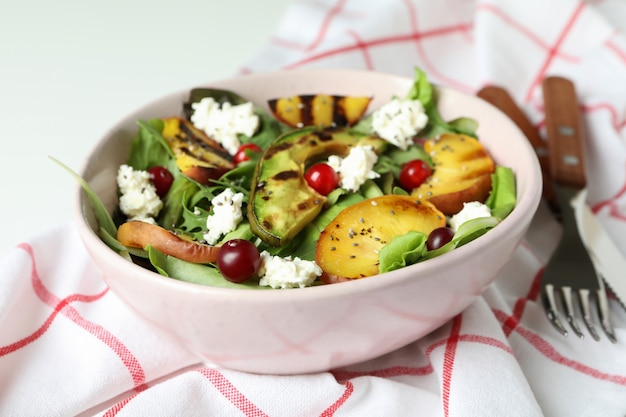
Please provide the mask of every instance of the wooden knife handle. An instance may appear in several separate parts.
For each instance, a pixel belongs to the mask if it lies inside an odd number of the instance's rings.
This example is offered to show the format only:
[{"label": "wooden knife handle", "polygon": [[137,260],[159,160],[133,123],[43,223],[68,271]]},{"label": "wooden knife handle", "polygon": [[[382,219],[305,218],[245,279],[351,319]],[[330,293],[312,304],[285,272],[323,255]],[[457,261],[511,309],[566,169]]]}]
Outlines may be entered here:
[{"label": "wooden knife handle", "polygon": [[544,141],[539,132],[519,106],[515,102],[511,96],[504,88],[497,86],[486,86],[477,93],[477,96],[483,99],[496,107],[508,116],[520,129],[528,139],[531,145],[535,150],[542,170],[543,182],[543,196],[547,202],[554,211],[558,211],[558,201],[551,176],[550,164],[546,142]]},{"label": "wooden knife handle", "polygon": [[555,76],[544,78],[542,86],[545,111],[545,117],[547,133],[547,138],[552,178],[557,184],[580,188],[584,188],[586,184],[584,153],[584,133],[581,115],[578,104],[578,100],[574,84],[566,78]]}]

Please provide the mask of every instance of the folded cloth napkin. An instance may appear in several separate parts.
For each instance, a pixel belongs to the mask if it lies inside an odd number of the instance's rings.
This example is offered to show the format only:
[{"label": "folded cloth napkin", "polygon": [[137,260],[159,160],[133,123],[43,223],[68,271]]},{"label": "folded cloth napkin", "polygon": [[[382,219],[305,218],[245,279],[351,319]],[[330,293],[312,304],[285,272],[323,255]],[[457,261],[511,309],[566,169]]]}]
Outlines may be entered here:
[{"label": "folded cloth napkin", "polygon": [[[626,415],[626,312],[613,297],[609,303],[619,344],[562,337],[550,326],[538,301],[538,278],[562,231],[544,206],[540,207],[526,238],[498,278],[473,305],[431,334],[401,349],[366,363],[316,374],[295,376],[256,375],[204,366],[175,341],[137,317],[108,289],[86,253],[72,223],[63,224],[18,246],[1,259],[2,283],[0,290],[0,416],[58,416],[81,415],[121,416],[208,415],[265,416],[621,416]],[[620,0],[530,0],[526,1],[484,0],[299,0],[290,5],[269,44],[241,70],[245,73],[300,67],[345,67],[394,73],[411,77],[414,65],[423,68],[433,82],[473,93],[486,84],[499,84],[509,90],[539,128],[543,123],[540,81],[545,75],[565,75],[576,82],[589,132],[588,149],[589,205],[621,249],[626,248],[626,144],[623,132],[626,103],[626,40],[619,25],[626,23],[626,8]]]}]

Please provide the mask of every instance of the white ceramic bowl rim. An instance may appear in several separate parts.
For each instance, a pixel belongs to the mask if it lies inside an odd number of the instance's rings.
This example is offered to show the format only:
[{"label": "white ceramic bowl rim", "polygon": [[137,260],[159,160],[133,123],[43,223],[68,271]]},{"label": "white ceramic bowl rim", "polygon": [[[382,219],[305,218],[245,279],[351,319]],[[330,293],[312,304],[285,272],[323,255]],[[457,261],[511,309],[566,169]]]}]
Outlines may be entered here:
[{"label": "white ceramic bowl rim", "polygon": [[[155,285],[171,286],[172,290],[189,292],[191,294],[203,294],[236,300],[242,297],[260,304],[292,303],[299,300],[319,297],[330,298],[340,298],[350,294],[373,291],[391,286],[400,286],[408,279],[418,279],[428,276],[429,272],[442,268],[449,262],[464,262],[473,254],[473,246],[479,242],[497,245],[499,240],[505,238],[507,233],[512,233],[515,228],[524,228],[523,219],[530,212],[534,213],[540,200],[541,186],[527,189],[521,196],[518,190],[518,200],[515,209],[497,226],[476,240],[443,255],[402,269],[411,272],[411,277],[394,271],[376,276],[337,284],[315,286],[304,288],[279,290],[239,289],[207,286],[190,283],[167,277],[161,276],[138,265],[130,263],[105,245],[88,224],[83,216],[82,209],[84,195],[81,188],[77,185],[76,202],[77,224],[83,238],[88,239],[105,250],[108,262],[128,262],[129,269],[144,281],[151,281]],[[518,156],[530,165],[528,183],[541,184],[540,168],[532,147],[528,143],[524,153]],[[340,74],[363,75],[368,71],[344,69],[296,69],[289,72],[301,74],[320,73],[328,77]],[[261,81],[269,77],[276,77],[278,72],[268,72],[243,76]],[[412,80],[401,76],[377,73],[381,76],[394,77],[400,82],[410,84]],[[156,99],[142,107],[148,107],[152,104],[172,96],[179,96],[180,91]],[[88,155],[93,155],[100,145],[99,141]],[[80,173],[86,172],[88,161],[86,159]],[[116,129],[114,125],[103,137]],[[205,85],[219,84],[219,80]],[[437,87],[443,91],[447,88]],[[520,130],[513,125],[513,129]]]}]

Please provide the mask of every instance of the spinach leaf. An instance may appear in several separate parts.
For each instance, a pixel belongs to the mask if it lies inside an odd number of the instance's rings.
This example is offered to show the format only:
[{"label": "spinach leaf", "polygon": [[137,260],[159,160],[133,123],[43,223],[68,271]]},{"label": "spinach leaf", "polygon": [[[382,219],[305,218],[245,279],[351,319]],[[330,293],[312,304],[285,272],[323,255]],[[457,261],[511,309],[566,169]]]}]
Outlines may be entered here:
[{"label": "spinach leaf", "polygon": [[394,147],[385,153],[380,155],[375,165],[374,170],[380,174],[384,174],[389,172],[393,174],[394,178],[398,179],[403,165],[413,160],[420,159],[425,161],[432,167],[433,163],[430,157],[421,146],[411,146],[404,150],[399,149],[401,148]]},{"label": "spinach leaf", "polygon": [[246,289],[264,289],[270,287],[260,287],[257,280],[252,279],[243,283],[234,283],[227,280],[223,277],[217,268],[209,265],[192,263],[167,255],[159,251],[150,245],[146,248],[150,261],[160,275],[196,284],[218,287]]},{"label": "spinach leaf", "polygon": [[154,166],[165,166],[175,177],[181,174],[176,164],[175,155],[161,134],[164,124],[161,119],[153,119],[148,121],[138,121],[139,129],[136,135],[131,143],[131,147],[127,164],[138,170],[146,170]]}]

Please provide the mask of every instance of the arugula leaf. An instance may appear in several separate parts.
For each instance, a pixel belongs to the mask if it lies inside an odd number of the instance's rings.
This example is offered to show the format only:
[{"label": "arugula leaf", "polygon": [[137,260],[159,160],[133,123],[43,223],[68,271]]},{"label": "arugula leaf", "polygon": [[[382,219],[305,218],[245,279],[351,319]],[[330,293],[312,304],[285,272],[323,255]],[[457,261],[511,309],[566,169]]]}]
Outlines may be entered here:
[{"label": "arugula leaf", "polygon": [[251,186],[256,166],[261,157],[259,153],[255,153],[250,160],[241,163],[231,170],[230,170],[225,173],[217,180],[213,180],[213,183],[217,186],[222,186],[222,188],[231,188],[236,192],[242,192],[247,200],[249,196]]},{"label": "arugula leaf", "polygon": [[168,229],[172,229],[180,226],[187,200],[197,193],[200,189],[200,185],[194,181],[183,175],[174,176],[174,180],[168,192],[163,199],[163,207],[160,212],[158,218],[158,223],[162,226]]},{"label": "arugula leaf", "polygon": [[[70,174],[80,185],[86,194],[93,208],[99,228],[100,229],[110,236],[117,236],[117,228],[111,216],[102,201],[91,187],[90,184],[70,168],[58,160],[50,156],[48,157]],[[118,252],[119,252],[119,247],[111,247]]]},{"label": "arugula leaf", "polygon": [[179,231],[195,240],[200,241],[204,239],[204,233],[206,233],[206,226],[207,218],[210,214],[208,209],[205,209],[199,206],[192,206],[188,207],[184,202],[180,202],[183,207],[181,222],[175,230]]}]

